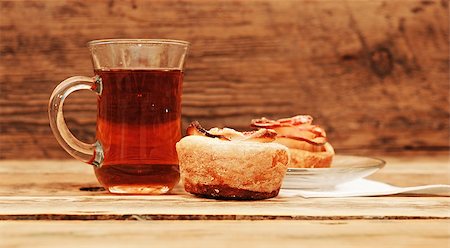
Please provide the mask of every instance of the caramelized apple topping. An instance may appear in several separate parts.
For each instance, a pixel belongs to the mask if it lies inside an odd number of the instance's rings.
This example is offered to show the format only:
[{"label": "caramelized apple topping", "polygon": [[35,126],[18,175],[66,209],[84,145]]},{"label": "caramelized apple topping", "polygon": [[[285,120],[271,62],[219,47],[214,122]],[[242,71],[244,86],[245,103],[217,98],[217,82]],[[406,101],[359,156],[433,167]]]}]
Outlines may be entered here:
[{"label": "caramelized apple topping", "polygon": [[262,128],[256,131],[240,132],[230,128],[213,128],[209,130],[204,129],[196,120],[189,125],[187,129],[187,135],[195,135],[221,139],[221,140],[234,141],[245,141],[262,142],[262,143],[274,141],[277,135],[277,134],[274,130]]},{"label": "caramelized apple topping", "polygon": [[308,115],[297,115],[297,116],[275,120],[271,120],[266,118],[256,119],[252,120],[251,124],[253,127],[266,128],[274,129],[278,134],[277,138],[284,138],[293,140],[306,142],[312,145],[318,146],[322,146],[327,143],[326,134],[324,130],[318,126],[312,124],[313,118]]}]

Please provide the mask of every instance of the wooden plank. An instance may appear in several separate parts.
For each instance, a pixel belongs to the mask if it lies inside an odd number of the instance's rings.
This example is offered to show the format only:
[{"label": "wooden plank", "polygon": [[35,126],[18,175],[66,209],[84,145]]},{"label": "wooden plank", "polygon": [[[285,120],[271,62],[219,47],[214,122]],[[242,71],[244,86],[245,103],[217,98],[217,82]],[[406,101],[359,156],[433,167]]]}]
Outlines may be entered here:
[{"label": "wooden plank", "polygon": [[4,196],[0,197],[0,220],[124,220],[133,219],[164,220],[260,220],[269,219],[292,220],[325,220],[360,219],[450,219],[450,199],[446,197],[376,197],[342,198],[322,198],[306,199],[299,197],[281,197],[257,202],[221,201],[199,198],[186,194],[153,196],[113,196],[109,195],[83,196]]},{"label": "wooden plank", "polygon": [[380,157],[386,161],[386,167],[368,178],[381,181],[397,186],[404,186],[402,187],[412,186],[434,184],[450,184],[450,156],[405,156],[403,157]]},{"label": "wooden plank", "polygon": [[[92,168],[88,165],[74,160],[38,160],[34,161],[18,160],[0,160],[0,196],[40,196],[44,195],[63,196],[81,195],[88,196],[96,195],[103,193],[96,191],[88,191],[89,188],[95,189],[99,187]],[[385,167],[370,178],[392,184],[398,186],[410,186],[432,184],[450,184],[450,158],[447,156],[436,156],[432,157],[422,156],[410,156],[408,157],[380,157],[388,163]],[[183,192],[183,188],[179,187],[175,189],[175,193],[179,193]],[[87,188],[81,192],[79,188]]]},{"label": "wooden plank", "polygon": [[[49,129],[46,112],[49,95],[58,82],[71,75],[92,75],[89,54],[84,44],[89,40],[103,38],[174,38],[192,41],[192,50],[188,61],[184,89],[183,126],[195,119],[199,120],[207,127],[224,125],[241,129],[247,129],[250,119],[262,116],[277,118],[305,112],[317,117],[317,122],[328,130],[330,139],[338,152],[349,151],[360,153],[396,151],[448,151],[449,147],[450,123],[448,104],[449,100],[449,22],[448,1],[395,0],[355,1],[336,2],[303,0],[215,1],[93,1],[88,3],[79,0],[57,1],[1,1],[0,16],[0,149],[0,159],[22,158],[25,150],[27,158],[68,158],[67,154],[58,146]],[[66,106],[68,122],[74,133],[83,140],[93,141],[95,126],[95,99],[91,93],[81,93],[70,97]],[[40,22],[31,22],[24,15]]]},{"label": "wooden plank", "polygon": [[[79,191],[83,187],[98,187],[90,167],[79,162],[73,161],[0,161],[0,219],[82,219],[101,219],[118,220],[139,218],[144,219],[254,219],[331,219],[381,219],[450,218],[449,207],[450,197],[406,197],[401,195],[389,197],[370,197],[327,199],[305,199],[298,197],[279,197],[263,201],[248,202],[230,201],[220,201],[198,198],[185,193],[181,187],[176,188],[172,195],[154,196],[123,196],[111,195],[103,191]],[[447,157],[436,157],[432,159],[424,157],[386,158],[388,165],[374,176],[379,180],[387,179],[403,185],[435,183],[449,183],[450,167]]]},{"label": "wooden plank", "polygon": [[0,246],[5,247],[59,247],[62,243],[66,247],[89,247],[95,245],[105,247],[137,247],[151,244],[152,247],[276,247],[378,247],[382,246],[415,248],[430,247],[448,247],[450,231],[448,220],[416,220],[384,221],[375,220],[351,221],[343,221],[197,221],[193,222],[185,221],[138,221],[134,222],[112,221],[68,221],[48,222],[36,221],[26,222],[8,221],[0,222]]}]

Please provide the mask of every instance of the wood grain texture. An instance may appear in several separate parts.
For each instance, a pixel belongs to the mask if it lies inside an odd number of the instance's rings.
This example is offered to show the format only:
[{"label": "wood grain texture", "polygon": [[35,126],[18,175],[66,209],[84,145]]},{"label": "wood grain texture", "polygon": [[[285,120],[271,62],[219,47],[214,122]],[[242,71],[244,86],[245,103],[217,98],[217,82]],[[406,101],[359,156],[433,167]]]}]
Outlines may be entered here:
[{"label": "wood grain texture", "polygon": [[[4,160],[0,162],[0,196],[43,196],[47,195],[60,196],[92,196],[102,194],[103,191],[96,191],[100,185],[98,184],[92,168],[84,163],[72,160],[38,160],[34,161],[14,160]],[[435,156],[431,157],[423,156],[410,156],[406,157],[380,157],[388,163],[384,168],[368,178],[378,180],[397,186],[410,186],[432,184],[450,184],[450,157],[446,156]],[[178,194],[185,191],[179,186],[173,192]],[[78,190],[83,187],[85,190]]]},{"label": "wood grain texture", "polygon": [[[309,199],[298,197],[279,197],[262,201],[221,201],[198,198],[186,193],[179,185],[171,195],[155,196],[124,196],[112,195],[102,191],[80,191],[81,188],[97,189],[98,185],[91,168],[80,162],[72,161],[43,161],[34,162],[20,161],[0,161],[0,220],[154,220],[268,220],[272,219],[289,220],[333,220],[368,219],[450,219],[450,197],[439,197],[435,196],[413,197],[402,195],[383,197],[366,197],[323,199],[319,198]],[[409,186],[434,183],[450,183],[450,165],[447,157],[436,157],[432,159],[423,157],[401,159],[397,158],[387,158],[388,166],[375,175],[378,180],[385,180],[395,185]]]},{"label": "wood grain texture", "polygon": [[168,221],[148,222],[98,221],[72,221],[44,222],[40,221],[28,222],[6,221],[0,223],[0,247],[58,247],[62,244],[66,247],[125,247],[140,247],[144,246],[161,247],[272,247],[313,247],[317,248],[340,247],[393,247],[417,248],[430,247],[447,247],[450,233],[449,220],[414,220],[382,221],[378,220],[350,221],[343,221],[198,221],[192,222]]},{"label": "wood grain texture", "polygon": [[231,201],[221,201],[199,198],[184,193],[176,195],[154,196],[113,196],[109,195],[81,196],[0,196],[0,220],[131,220],[135,219],[150,220],[296,220],[312,220],[397,219],[450,219],[449,213],[450,201],[449,197],[380,197],[326,198],[305,199],[300,197],[279,197],[269,200],[253,202]]},{"label": "wood grain texture", "polygon": [[[252,118],[264,116],[274,118],[306,113],[315,116],[318,123],[328,130],[330,139],[338,152],[367,153],[380,153],[394,151],[448,151],[450,131],[449,96],[449,18],[448,1],[395,0],[301,1],[290,0],[218,1],[105,1],[41,1],[0,1],[0,159],[23,158],[69,158],[57,144],[50,131],[47,118],[47,102],[53,88],[62,80],[73,75],[92,75],[89,54],[85,44],[89,40],[103,38],[171,38],[187,40],[193,44],[187,64],[183,101],[183,125],[197,119],[207,127],[222,125],[246,130]],[[75,135],[86,141],[93,141],[95,129],[95,98],[93,94],[77,93],[69,98],[65,107],[67,120]]]}]

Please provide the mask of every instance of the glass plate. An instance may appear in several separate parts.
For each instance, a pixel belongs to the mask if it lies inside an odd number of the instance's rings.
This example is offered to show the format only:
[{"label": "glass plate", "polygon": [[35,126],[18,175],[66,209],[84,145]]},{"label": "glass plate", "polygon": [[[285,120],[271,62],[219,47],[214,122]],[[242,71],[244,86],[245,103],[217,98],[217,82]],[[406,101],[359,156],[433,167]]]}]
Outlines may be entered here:
[{"label": "glass plate", "polygon": [[330,168],[288,168],[287,172],[282,185],[282,189],[308,189],[331,188],[339,184],[345,183],[353,180],[363,178],[374,173],[385,166],[385,161],[378,159],[367,157],[343,155],[335,155]]}]

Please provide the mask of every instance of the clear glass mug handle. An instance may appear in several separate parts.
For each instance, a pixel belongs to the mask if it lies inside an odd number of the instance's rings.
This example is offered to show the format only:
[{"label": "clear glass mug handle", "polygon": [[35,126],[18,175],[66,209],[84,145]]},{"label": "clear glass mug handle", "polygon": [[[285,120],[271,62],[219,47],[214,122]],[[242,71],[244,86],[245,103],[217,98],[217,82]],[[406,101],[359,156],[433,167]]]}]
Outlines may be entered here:
[{"label": "clear glass mug handle", "polygon": [[63,114],[63,104],[68,95],[79,90],[90,90],[96,92],[97,94],[101,94],[102,86],[101,78],[97,76],[93,77],[75,76],[76,77],[71,77],[61,82],[54,90],[50,98],[48,111],[51,129],[59,144],[71,155],[75,158],[86,163],[96,166],[100,166],[103,161],[103,151],[101,145],[98,141],[92,144],[88,144],[77,139],[69,130],[65,122]]}]

